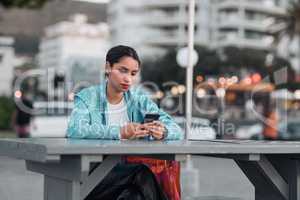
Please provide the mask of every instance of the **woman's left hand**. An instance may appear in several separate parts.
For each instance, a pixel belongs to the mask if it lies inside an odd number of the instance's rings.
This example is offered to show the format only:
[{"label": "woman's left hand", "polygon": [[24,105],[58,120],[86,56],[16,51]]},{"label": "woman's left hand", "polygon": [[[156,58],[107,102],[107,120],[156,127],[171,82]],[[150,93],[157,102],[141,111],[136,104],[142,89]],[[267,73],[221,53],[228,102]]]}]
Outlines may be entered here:
[{"label": "woman's left hand", "polygon": [[148,123],[144,124],[144,125],[149,132],[155,139],[160,140],[164,138],[165,127],[164,124],[159,121],[155,121]]}]

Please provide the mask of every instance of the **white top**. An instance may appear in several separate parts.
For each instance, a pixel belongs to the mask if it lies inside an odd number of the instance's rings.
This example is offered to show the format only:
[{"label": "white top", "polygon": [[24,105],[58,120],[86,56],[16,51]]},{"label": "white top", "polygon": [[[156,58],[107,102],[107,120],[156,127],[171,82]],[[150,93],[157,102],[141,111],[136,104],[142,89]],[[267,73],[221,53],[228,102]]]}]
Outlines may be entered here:
[{"label": "white top", "polygon": [[125,101],[124,98],[117,104],[110,104],[108,101],[108,125],[114,125],[123,126],[129,122],[129,120],[127,112],[127,106]]}]

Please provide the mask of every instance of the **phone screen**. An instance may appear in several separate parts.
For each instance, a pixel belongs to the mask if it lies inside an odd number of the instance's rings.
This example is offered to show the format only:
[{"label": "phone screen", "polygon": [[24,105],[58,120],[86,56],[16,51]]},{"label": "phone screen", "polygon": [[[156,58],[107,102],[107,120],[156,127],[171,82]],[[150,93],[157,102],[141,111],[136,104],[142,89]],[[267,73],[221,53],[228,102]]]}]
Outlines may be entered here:
[{"label": "phone screen", "polygon": [[153,121],[155,121],[159,119],[160,115],[155,113],[150,113],[152,114],[146,114],[144,119],[144,123],[149,123]]}]

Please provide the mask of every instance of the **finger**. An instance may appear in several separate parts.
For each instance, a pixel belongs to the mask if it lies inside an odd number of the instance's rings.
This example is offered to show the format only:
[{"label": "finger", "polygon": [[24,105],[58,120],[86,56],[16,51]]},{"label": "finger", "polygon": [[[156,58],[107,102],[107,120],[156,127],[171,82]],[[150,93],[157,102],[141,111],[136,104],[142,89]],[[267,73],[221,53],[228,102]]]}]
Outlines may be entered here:
[{"label": "finger", "polygon": [[132,127],[137,127],[141,125],[141,124],[133,122],[134,123],[130,123],[127,125],[130,125]]},{"label": "finger", "polygon": [[161,127],[155,126],[151,126],[153,127],[150,127],[149,131],[152,133],[154,133],[163,132],[163,128]]},{"label": "finger", "polygon": [[159,127],[164,128],[164,124],[159,121],[154,121],[154,122],[146,124],[148,128],[153,127]]},{"label": "finger", "polygon": [[149,134],[150,133],[146,130],[139,130],[141,131],[136,131],[135,134],[135,136],[148,136]]},{"label": "finger", "polygon": [[150,128],[149,126],[149,131],[151,132],[155,131],[156,133],[157,131],[162,132],[164,131],[164,127],[156,126],[151,126]]},{"label": "finger", "polygon": [[163,137],[163,132],[159,131],[154,131],[150,134],[155,138],[158,139],[162,139]]},{"label": "finger", "polygon": [[145,129],[146,126],[147,128],[147,125],[145,124],[139,124],[139,126],[136,126],[140,129]]},{"label": "finger", "polygon": [[134,134],[128,139],[134,139],[148,136],[150,134],[146,131],[135,131]]},{"label": "finger", "polygon": [[144,135],[138,135],[134,137],[136,138],[143,138],[148,136],[150,135],[146,134]]},{"label": "finger", "polygon": [[152,122],[155,124],[162,124],[162,122],[158,120]]},{"label": "finger", "polygon": [[144,123],[144,125],[151,125],[149,126],[154,125],[155,125],[154,121],[152,122]]},{"label": "finger", "polygon": [[157,126],[161,127],[165,127],[164,124],[159,121],[155,121],[154,125],[155,124]]},{"label": "finger", "polygon": [[155,126],[152,125],[150,124],[145,124],[143,127],[144,129],[148,131]]}]

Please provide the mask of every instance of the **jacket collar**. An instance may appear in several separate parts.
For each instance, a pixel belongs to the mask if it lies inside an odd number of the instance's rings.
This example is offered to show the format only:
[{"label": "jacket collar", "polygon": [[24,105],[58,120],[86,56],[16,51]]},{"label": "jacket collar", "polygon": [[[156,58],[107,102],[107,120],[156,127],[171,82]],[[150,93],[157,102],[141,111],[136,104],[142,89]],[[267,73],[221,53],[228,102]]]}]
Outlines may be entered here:
[{"label": "jacket collar", "polygon": [[[108,105],[107,94],[107,86],[108,82],[107,79],[101,83],[98,87],[98,91],[97,92],[99,95],[100,98],[99,105],[100,112],[104,114],[106,120],[107,116],[106,114],[108,109],[107,103]],[[128,91],[124,93],[124,98],[126,103],[127,109],[127,113],[130,121],[133,121],[133,116],[134,100],[133,95],[131,89],[128,90]]]}]

